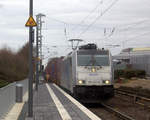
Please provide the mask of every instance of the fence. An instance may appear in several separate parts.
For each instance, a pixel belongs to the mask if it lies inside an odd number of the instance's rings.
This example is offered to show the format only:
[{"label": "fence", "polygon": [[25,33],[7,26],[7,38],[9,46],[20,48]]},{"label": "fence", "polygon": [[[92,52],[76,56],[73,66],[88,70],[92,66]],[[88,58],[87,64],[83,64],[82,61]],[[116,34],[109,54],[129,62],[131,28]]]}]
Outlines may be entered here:
[{"label": "fence", "polygon": [[15,82],[6,86],[7,87],[0,88],[0,119],[2,119],[7,113],[15,103],[16,93],[15,94],[16,90],[16,84],[18,84],[18,83],[23,85],[23,95],[24,95],[28,88],[28,81],[26,78],[25,80],[17,82]]}]

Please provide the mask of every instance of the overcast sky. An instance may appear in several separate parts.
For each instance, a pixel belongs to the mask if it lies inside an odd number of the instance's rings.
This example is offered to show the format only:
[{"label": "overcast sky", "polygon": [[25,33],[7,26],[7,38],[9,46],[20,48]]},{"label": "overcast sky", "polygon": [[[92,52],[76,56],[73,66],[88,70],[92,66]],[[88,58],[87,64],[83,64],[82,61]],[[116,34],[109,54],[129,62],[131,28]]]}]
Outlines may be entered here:
[{"label": "overcast sky", "polygon": [[[63,55],[70,51],[69,44],[66,39],[79,38],[85,40],[81,44],[92,42],[97,43],[99,47],[106,47],[110,49],[114,55],[115,54],[119,53],[122,48],[133,47],[150,47],[150,11],[150,0],[34,0],[34,15],[41,13],[45,14],[47,16],[42,19],[46,22],[43,25],[43,42],[44,44],[43,49],[45,56],[48,56],[47,52],[49,48],[50,54],[56,54],[54,51],[57,51],[58,55]],[[28,9],[29,0],[0,0],[0,48],[7,46],[11,47],[15,51],[28,41],[28,28],[25,27],[25,24],[28,18],[29,8]],[[120,47],[111,47],[108,45],[120,45]],[[58,46],[56,48],[51,46]],[[66,30],[66,37],[65,34],[65,28]]]}]

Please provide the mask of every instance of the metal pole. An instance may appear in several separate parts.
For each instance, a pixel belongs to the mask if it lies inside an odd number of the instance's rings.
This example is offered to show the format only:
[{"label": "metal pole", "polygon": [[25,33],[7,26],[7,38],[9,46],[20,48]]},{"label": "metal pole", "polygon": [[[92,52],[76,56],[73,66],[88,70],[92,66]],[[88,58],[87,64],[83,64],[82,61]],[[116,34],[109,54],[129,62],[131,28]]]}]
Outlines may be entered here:
[{"label": "metal pole", "polygon": [[[37,25],[36,30],[36,90],[38,90],[39,76],[39,50],[38,37],[39,36],[38,31],[38,25]],[[40,16],[35,16],[37,17],[36,20],[37,24],[38,24],[38,17]]]},{"label": "metal pole", "polygon": [[36,20],[37,24],[36,31],[37,29],[36,34],[37,32],[36,36],[37,34],[36,39],[36,57],[39,58],[40,56],[40,60],[36,62],[36,90],[38,90],[39,78],[40,74],[42,69],[41,70],[42,66],[42,26],[43,20],[42,22],[42,17],[45,17],[45,15],[41,13],[40,13],[36,15]]},{"label": "metal pole", "polygon": [[42,71],[41,67],[42,69],[42,36],[43,38],[42,34],[42,30],[41,32],[42,28],[42,24],[41,15],[39,19],[40,21],[39,25],[40,23],[40,32],[41,36],[39,37],[41,37],[40,44],[40,59],[41,57],[40,62],[40,77],[42,72]]},{"label": "metal pole", "polygon": [[[33,48],[32,43],[32,35],[33,27],[29,27],[29,90],[28,105],[28,117],[33,117],[33,67],[32,58],[33,54],[32,56],[33,53],[32,52]],[[29,16],[33,16],[33,0],[30,0],[29,5],[30,6],[29,9]]]}]

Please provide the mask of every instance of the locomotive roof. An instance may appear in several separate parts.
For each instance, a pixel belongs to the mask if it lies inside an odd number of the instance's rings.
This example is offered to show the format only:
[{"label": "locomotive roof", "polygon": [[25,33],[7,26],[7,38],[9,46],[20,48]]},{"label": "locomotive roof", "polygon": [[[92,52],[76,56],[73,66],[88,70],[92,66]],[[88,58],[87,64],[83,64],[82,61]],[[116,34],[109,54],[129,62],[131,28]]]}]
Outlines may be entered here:
[{"label": "locomotive roof", "polygon": [[94,54],[107,55],[109,54],[109,51],[107,50],[95,49],[97,50],[93,49],[91,50],[79,50],[78,49],[77,54],[82,55],[88,55],[91,54],[89,55]]}]

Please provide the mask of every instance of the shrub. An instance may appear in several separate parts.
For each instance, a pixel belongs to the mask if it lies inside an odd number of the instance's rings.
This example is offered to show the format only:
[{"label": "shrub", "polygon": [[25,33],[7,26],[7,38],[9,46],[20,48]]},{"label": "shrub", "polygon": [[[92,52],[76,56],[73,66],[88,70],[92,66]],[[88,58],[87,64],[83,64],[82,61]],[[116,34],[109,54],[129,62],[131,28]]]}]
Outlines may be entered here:
[{"label": "shrub", "polygon": [[29,68],[28,65],[28,53],[29,45],[27,44],[23,46],[17,53],[13,53],[10,49],[6,48],[1,49],[0,52],[0,80],[2,80],[9,83],[12,82],[21,80],[27,77],[28,73],[29,70],[27,69]]},{"label": "shrub", "polygon": [[135,71],[136,70],[126,69],[125,69],[124,72],[123,77],[126,78],[136,77],[135,74],[136,76]]},{"label": "shrub", "polygon": [[118,77],[129,78],[127,79],[134,77],[145,77],[146,73],[144,70],[139,70],[129,69],[125,69],[123,70],[115,70],[114,74],[115,78],[116,79],[120,78]]},{"label": "shrub", "polygon": [[140,77],[145,77],[146,73],[145,70],[136,70],[135,72],[136,76],[142,78]]},{"label": "shrub", "polygon": [[10,83],[3,80],[0,80],[0,88],[1,88],[9,84]]},{"label": "shrub", "polygon": [[124,70],[116,70],[115,69],[114,74],[115,79],[119,79],[118,78],[123,76],[124,72]]}]

